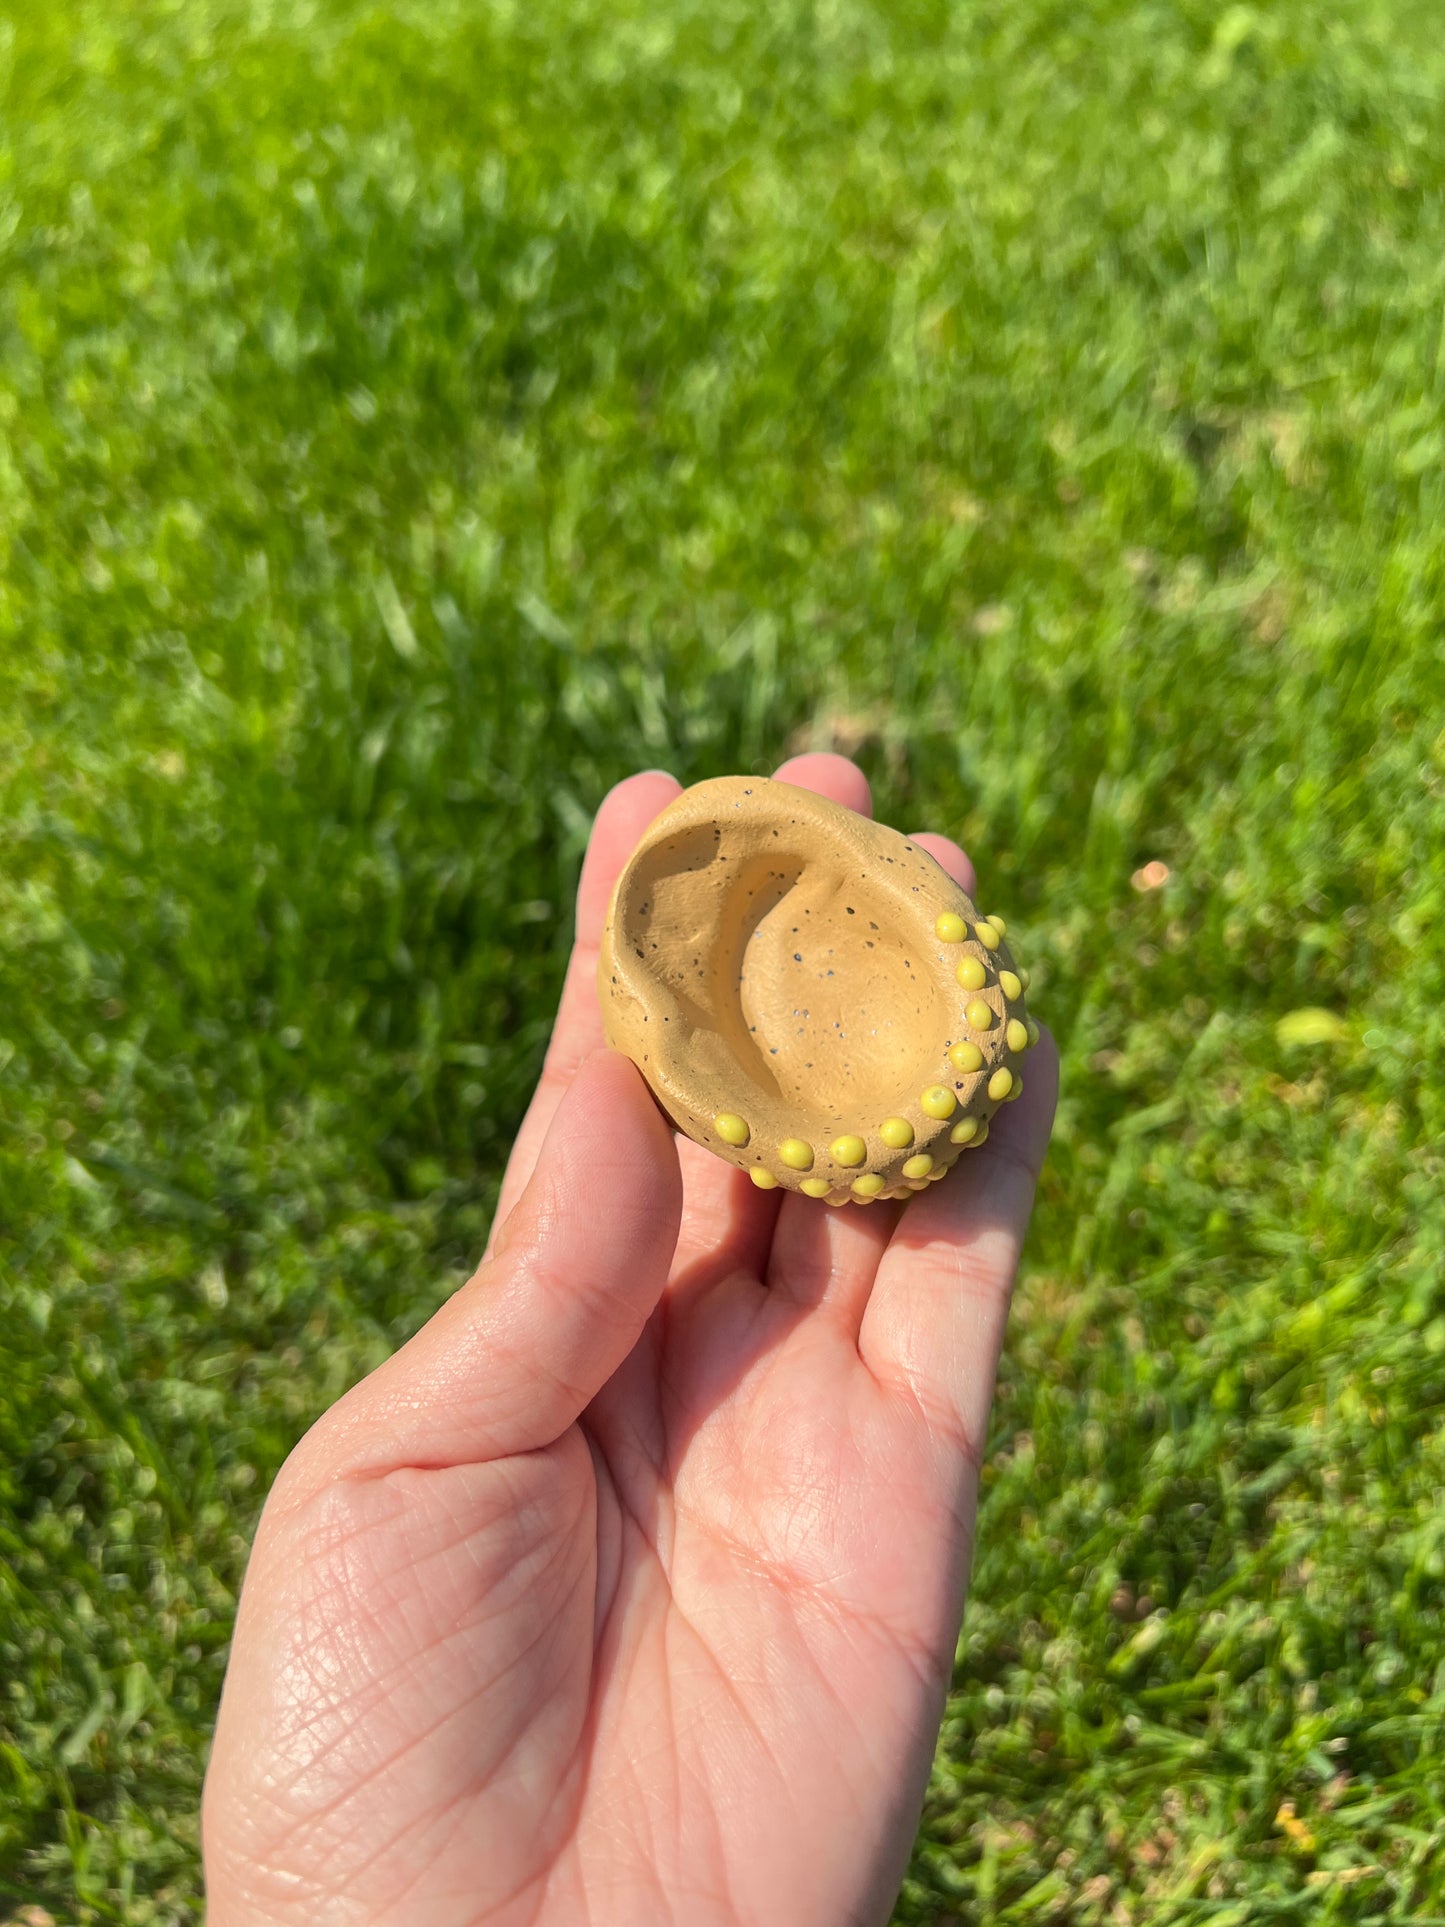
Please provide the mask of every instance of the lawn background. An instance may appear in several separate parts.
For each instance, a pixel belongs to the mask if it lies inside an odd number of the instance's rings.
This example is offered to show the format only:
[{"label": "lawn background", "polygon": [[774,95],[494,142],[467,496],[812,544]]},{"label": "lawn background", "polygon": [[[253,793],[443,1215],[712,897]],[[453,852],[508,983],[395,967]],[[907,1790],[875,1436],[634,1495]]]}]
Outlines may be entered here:
[{"label": "lawn background", "polygon": [[1445,1921],[1445,1184],[1445,638],[1445,34],[1419,0],[1066,0],[58,0],[0,12],[0,1913],[41,1904],[60,1922],[197,1923],[196,1800],[248,1536],[272,1474],[308,1420],[423,1320],[474,1261],[549,1029],[590,813],[629,770],[765,771],[802,745],[856,753],[886,821],[959,835],[1012,929],[1064,1054],[1064,1096],[1002,1374],[971,1599],[936,1769],[898,1922]]}]

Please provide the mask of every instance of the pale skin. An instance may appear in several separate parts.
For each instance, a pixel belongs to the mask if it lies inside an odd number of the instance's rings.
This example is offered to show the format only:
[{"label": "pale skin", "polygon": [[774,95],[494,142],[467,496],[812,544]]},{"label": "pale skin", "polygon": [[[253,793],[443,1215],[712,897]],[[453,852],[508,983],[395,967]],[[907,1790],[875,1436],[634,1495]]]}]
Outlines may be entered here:
[{"label": "pale skin", "polygon": [[[981,1452],[1013,1278],[1053,1117],[1058,1061],[1047,1031],[1030,1054],[1024,1094],[947,1178],[910,1200],[832,1209],[796,1193],[757,1191],[744,1175],[671,1131],[631,1062],[604,1047],[593,973],[611,887],[646,824],[679,792],[672,776],[648,771],[615,787],[599,810],[579,887],[576,944],[541,1081],[513,1148],[489,1246],[475,1274],[410,1341],[327,1412],[286,1460],[262,1515],[243,1591],[202,1808],[210,1927],[837,1927],[887,1922],[916,1828],[951,1671],[970,1555]],[[842,757],[810,754],[776,772],[867,814],[867,781]],[[972,894],[973,866],[954,842],[922,833],[915,840]]]}]

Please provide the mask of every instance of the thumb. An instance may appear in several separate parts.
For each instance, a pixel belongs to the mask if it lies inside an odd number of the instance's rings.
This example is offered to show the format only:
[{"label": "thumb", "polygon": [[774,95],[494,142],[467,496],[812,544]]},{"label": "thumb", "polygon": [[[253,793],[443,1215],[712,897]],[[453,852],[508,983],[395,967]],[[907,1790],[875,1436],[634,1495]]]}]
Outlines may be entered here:
[{"label": "thumb", "polygon": [[307,1455],[319,1450],[325,1479],[479,1462],[545,1447],[565,1432],[628,1356],[662,1294],[675,1249],[681,1216],[682,1184],[675,1142],[639,1071],[619,1053],[601,1049],[582,1063],[548,1127],[532,1176],[478,1272],[396,1354],[334,1406],[303,1445]]}]

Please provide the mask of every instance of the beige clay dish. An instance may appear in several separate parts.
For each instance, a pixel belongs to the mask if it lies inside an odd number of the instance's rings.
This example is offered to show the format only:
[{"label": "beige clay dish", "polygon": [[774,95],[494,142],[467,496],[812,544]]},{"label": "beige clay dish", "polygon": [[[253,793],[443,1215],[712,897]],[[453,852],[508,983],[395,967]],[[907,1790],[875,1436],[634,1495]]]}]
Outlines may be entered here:
[{"label": "beige clay dish", "polygon": [[759,1189],[787,1188],[834,1204],[906,1197],[944,1176],[964,1150],[985,1142],[992,1114],[1022,1091],[1021,1060],[1038,1033],[1023,1003],[1026,976],[1011,959],[1002,918],[986,918],[933,858],[900,833],[800,787],[761,778],[727,776],[687,789],[651,823],[615,887],[601,944],[598,985],[607,1042],[637,1064],[665,1113],[685,1135],[749,1174]]}]

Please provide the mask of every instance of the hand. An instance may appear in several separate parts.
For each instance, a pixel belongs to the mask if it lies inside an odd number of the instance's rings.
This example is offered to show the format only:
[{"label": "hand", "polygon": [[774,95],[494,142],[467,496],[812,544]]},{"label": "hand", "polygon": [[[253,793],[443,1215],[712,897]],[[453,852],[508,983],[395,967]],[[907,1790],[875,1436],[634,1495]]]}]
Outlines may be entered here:
[{"label": "hand", "polygon": [[[210,1927],[451,1927],[527,1923],[629,1927],[886,1922],[914,1836],[952,1664],[970,1554],[979,1462],[1012,1280],[1054,1109],[1058,1059],[1046,1034],[1034,1052],[1025,1094],[945,1181],[908,1201],[829,1210],[798,1194],[757,1192],[744,1174],[671,1132],[632,1063],[603,1047],[593,970],[614,880],[647,822],[679,791],[672,777],[647,772],[618,785],[600,809],[580,882],[575,949],[547,1062],[506,1173],[492,1241],[477,1272],[411,1341],[321,1418],[284,1465],[262,1515],[238,1617],[203,1805]],[[867,813],[867,781],[841,757],[803,756],[778,773]],[[970,892],[972,867],[945,837],[915,837]]]}]

